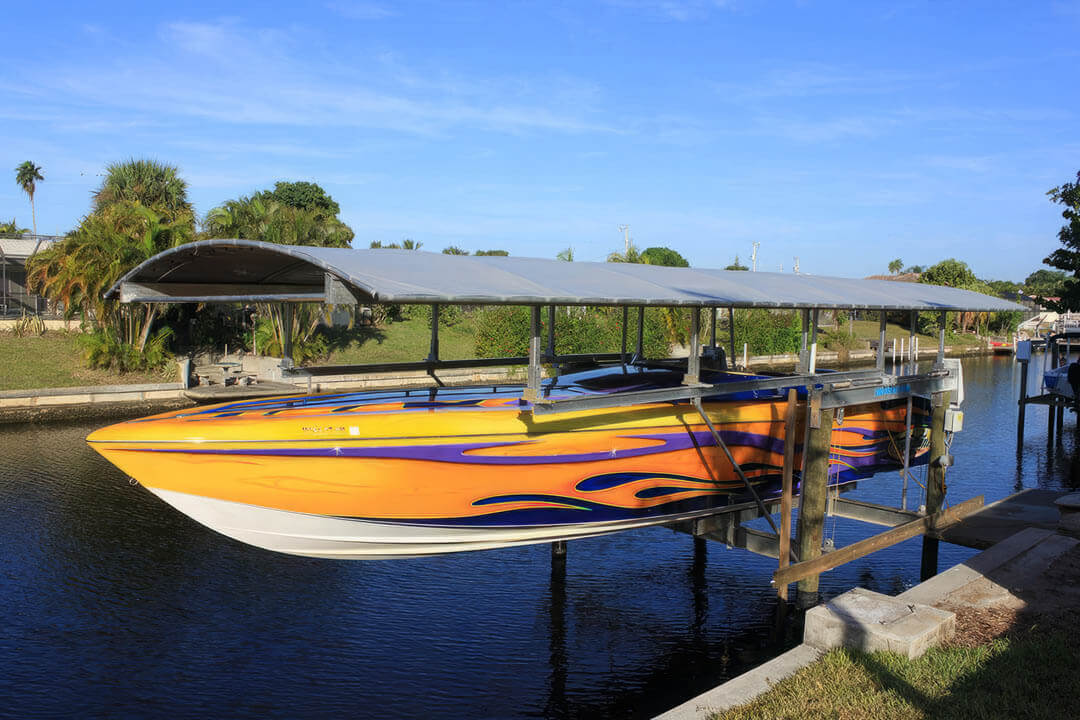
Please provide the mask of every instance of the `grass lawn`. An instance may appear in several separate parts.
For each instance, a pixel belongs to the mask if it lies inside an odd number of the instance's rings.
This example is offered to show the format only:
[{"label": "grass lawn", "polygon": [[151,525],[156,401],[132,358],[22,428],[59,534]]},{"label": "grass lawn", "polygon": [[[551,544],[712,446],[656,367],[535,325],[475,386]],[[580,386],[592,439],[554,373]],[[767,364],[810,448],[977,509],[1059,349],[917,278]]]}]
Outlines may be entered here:
[{"label": "grass lawn", "polygon": [[[430,330],[425,320],[409,320],[392,323],[383,328],[356,328],[349,334],[353,337],[344,345],[333,349],[328,359],[316,361],[310,364],[326,365],[337,364],[345,365],[371,363],[406,362],[423,360],[428,355],[430,343]],[[475,358],[472,318],[467,318],[452,327],[440,327],[439,338],[440,345],[439,358],[446,360]]]},{"label": "grass lawn", "polygon": [[152,373],[120,373],[107,370],[87,369],[77,340],[79,332],[49,331],[43,335],[19,337],[9,332],[0,332],[0,390],[16,390],[42,388],[175,382],[175,367],[170,367],[168,376]]},{"label": "grass lawn", "polygon": [[962,720],[978,720],[994,718],[1080,718],[1080,691],[1076,688],[1080,667],[1080,629],[1076,612],[1056,619],[1044,618],[1034,625],[973,647],[953,646],[933,649],[914,661],[889,653],[866,654],[847,650],[831,650],[821,660],[778,684],[752,703],[715,716],[715,720],[805,719],[832,718],[879,720],[936,718]]},{"label": "grass lawn", "polygon": [[[0,332],[0,390],[165,382],[175,381],[172,369],[166,377],[152,373],[124,373],[86,368],[76,332],[49,331],[42,336],[17,337],[11,332]],[[327,358],[309,363],[320,365],[341,365],[417,361],[427,357],[431,334],[425,320],[415,319],[393,323],[381,328],[357,327],[340,338]],[[475,357],[473,319],[467,316],[457,325],[440,328],[440,358],[445,359],[470,359]],[[856,338],[877,339],[878,325],[872,321],[857,321],[854,327]],[[907,328],[889,324],[887,338],[908,336]],[[966,344],[978,342],[972,335],[950,338],[950,344]],[[936,338],[920,335],[923,348],[936,347]]]},{"label": "grass lawn", "polygon": [[[819,332],[823,331],[840,335],[847,335],[850,331],[856,339],[870,341],[879,339],[879,322],[871,320],[856,320],[850,330],[847,324],[841,326],[835,330],[830,327],[819,327]],[[910,336],[910,327],[892,323],[886,323],[886,340],[890,349],[892,340],[897,339],[903,339],[906,345]],[[954,334],[946,337],[947,346],[982,344],[983,339],[977,337],[973,334]],[[920,350],[937,347],[938,339],[937,335],[918,334]],[[823,314],[822,319],[828,319],[829,315]]]}]

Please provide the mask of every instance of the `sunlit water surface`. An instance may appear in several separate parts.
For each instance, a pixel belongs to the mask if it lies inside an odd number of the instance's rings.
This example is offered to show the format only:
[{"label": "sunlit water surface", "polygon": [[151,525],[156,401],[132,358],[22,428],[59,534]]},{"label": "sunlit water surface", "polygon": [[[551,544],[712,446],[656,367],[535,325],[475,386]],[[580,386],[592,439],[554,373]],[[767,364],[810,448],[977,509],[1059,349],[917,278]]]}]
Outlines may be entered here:
[{"label": "sunlit water surface", "polygon": [[[552,573],[548,545],[413,560],[350,562],[296,558],[258,550],[213,533],[160,502],[86,447],[83,439],[95,424],[0,426],[0,716],[21,718],[74,716],[171,717],[650,717],[780,652],[797,641],[798,625],[775,631],[776,599],[768,583],[776,561],[714,544],[696,558],[691,538],[660,528],[571,542],[564,577]],[[947,472],[948,497],[955,502],[983,493],[990,502],[1025,487],[1075,487],[1080,470],[1073,458],[1075,420],[1067,417],[1062,445],[1047,449],[1045,408],[1031,408],[1021,462],[1015,453],[1017,370],[1009,358],[965,360],[965,428],[952,445],[957,464]],[[918,582],[920,541],[916,538],[823,575],[822,591],[831,596],[857,585],[892,594]],[[899,478],[891,473],[864,482],[849,497],[899,504]],[[868,536],[881,528],[829,518],[825,533],[840,546]],[[971,556],[969,549],[941,544],[942,568]],[[911,487],[911,505],[921,502],[921,488]]]}]

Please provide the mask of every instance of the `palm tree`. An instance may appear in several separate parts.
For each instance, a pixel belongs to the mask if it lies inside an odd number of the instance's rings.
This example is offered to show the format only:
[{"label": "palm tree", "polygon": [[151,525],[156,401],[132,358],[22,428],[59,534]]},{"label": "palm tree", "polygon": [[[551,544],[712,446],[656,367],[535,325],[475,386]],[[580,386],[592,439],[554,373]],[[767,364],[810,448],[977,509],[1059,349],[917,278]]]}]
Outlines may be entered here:
[{"label": "palm tree", "polygon": [[36,224],[36,214],[34,204],[34,196],[36,189],[36,182],[44,180],[40,167],[28,160],[22,163],[15,169],[16,173],[16,182],[20,187],[29,197],[31,204],[34,235],[37,235]]},{"label": "palm tree", "polygon": [[203,222],[203,233],[204,237],[250,239],[280,244],[328,247],[349,247],[354,236],[352,229],[337,218],[317,209],[304,209],[283,204],[273,199],[270,193],[264,191],[227,201],[209,211]]},{"label": "palm tree", "polygon": [[624,252],[613,252],[608,255],[607,262],[641,264],[647,264],[647,260],[633,243],[629,244]]},{"label": "palm tree", "polygon": [[154,210],[170,223],[193,217],[193,208],[187,197],[187,183],[180,176],[177,167],[145,159],[131,159],[125,162],[113,163],[106,167],[106,176],[101,186],[92,197],[95,213],[110,205],[123,201],[135,203]]}]

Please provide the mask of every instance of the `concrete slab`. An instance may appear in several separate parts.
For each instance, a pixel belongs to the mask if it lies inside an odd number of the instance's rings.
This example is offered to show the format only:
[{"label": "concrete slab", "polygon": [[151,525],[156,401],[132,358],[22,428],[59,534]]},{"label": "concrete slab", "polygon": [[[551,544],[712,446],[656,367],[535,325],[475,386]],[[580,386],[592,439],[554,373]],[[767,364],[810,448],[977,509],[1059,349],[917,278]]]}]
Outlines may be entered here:
[{"label": "concrete slab", "polygon": [[1055,500],[1055,504],[1060,514],[1058,528],[1059,532],[1075,537],[1080,537],[1080,493],[1071,493]]},{"label": "concrete slab", "polygon": [[937,533],[929,533],[929,535],[956,544],[981,549],[986,549],[1008,538],[1020,530],[1033,527],[1056,532],[1059,520],[1059,512],[1054,502],[1066,492],[1030,488],[986,506],[981,510],[968,516],[963,520]]},{"label": "concrete slab", "polygon": [[750,702],[777,683],[819,659],[824,654],[821,649],[802,644],[768,662],[690,700],[658,716],[655,720],[705,720],[715,714]]},{"label": "concrete slab", "polygon": [[955,617],[953,613],[928,606],[909,602],[861,588],[856,588],[806,612],[803,642],[818,648],[848,647],[866,652],[889,651],[911,658],[919,657],[928,649],[952,637],[955,630]]},{"label": "concrete slab", "polygon": [[1029,528],[1014,535],[991,548],[897,596],[897,600],[943,607],[984,607],[1002,605],[1019,609],[1030,603],[1032,595],[1049,567],[1059,558],[1080,545],[1080,540],[1037,528]]}]

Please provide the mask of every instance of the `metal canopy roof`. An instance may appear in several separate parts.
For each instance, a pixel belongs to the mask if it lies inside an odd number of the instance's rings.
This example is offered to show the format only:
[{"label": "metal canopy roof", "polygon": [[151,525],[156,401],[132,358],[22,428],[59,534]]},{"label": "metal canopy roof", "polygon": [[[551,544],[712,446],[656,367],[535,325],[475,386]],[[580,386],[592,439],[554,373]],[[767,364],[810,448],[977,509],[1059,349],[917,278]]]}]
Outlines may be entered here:
[{"label": "metal canopy roof", "polygon": [[362,250],[279,245],[248,240],[218,239],[185,244],[160,253],[129,272],[105,294],[125,302],[193,302],[317,301],[344,305],[355,302],[468,304],[666,306],[993,311],[1024,309],[1015,303],[970,291],[917,283],[695,268],[673,268],[638,264],[577,262],[506,256],[456,256],[409,250],[374,249]]}]

